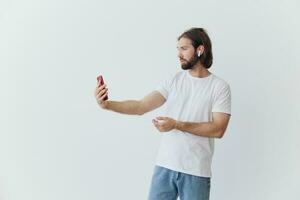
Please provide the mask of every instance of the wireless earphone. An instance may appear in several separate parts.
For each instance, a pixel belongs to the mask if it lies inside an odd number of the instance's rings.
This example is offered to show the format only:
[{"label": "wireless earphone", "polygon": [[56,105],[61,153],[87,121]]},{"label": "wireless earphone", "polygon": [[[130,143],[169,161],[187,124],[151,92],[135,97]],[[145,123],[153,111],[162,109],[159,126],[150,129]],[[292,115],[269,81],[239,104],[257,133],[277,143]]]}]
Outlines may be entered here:
[{"label": "wireless earphone", "polygon": [[198,51],[198,57],[202,56],[201,55],[201,51]]}]

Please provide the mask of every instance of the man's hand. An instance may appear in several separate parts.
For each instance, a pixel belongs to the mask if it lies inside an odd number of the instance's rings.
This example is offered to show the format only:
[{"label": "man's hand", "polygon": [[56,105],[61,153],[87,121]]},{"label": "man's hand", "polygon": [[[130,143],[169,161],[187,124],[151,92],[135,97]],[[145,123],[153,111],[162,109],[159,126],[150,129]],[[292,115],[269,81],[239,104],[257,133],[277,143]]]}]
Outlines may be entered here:
[{"label": "man's hand", "polygon": [[176,123],[177,121],[171,118],[167,117],[155,117],[157,118],[152,120],[152,121],[155,127],[161,132],[167,132],[175,128],[176,128]]},{"label": "man's hand", "polygon": [[107,89],[108,90],[106,87],[106,84],[99,86],[99,85],[98,83],[95,89],[94,95],[97,101],[97,102],[101,108],[104,108],[102,109],[106,108],[107,102],[107,101],[103,99],[108,95]]}]

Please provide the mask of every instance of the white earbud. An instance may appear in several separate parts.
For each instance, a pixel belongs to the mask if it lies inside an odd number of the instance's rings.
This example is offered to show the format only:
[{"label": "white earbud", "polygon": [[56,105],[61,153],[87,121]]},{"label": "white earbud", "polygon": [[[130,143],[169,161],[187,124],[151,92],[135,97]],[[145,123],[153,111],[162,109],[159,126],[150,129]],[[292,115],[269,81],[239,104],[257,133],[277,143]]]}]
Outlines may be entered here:
[{"label": "white earbud", "polygon": [[198,57],[202,56],[201,55],[201,51],[198,51]]}]

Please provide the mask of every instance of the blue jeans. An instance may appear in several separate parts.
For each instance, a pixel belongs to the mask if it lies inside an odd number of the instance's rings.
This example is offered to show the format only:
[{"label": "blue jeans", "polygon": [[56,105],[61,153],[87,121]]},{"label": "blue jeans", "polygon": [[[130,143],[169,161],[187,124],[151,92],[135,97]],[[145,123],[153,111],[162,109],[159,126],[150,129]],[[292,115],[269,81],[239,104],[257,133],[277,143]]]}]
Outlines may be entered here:
[{"label": "blue jeans", "polygon": [[148,200],[176,200],[179,195],[180,200],[209,200],[210,186],[210,177],[201,177],[175,171],[156,165],[154,171],[151,182],[150,192],[149,193]]}]

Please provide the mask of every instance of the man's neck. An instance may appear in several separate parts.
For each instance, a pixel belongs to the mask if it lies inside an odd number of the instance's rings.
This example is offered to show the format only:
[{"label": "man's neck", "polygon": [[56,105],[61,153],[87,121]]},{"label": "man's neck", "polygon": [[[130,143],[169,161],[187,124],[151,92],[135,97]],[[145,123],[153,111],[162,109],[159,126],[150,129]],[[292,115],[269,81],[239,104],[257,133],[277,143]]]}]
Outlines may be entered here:
[{"label": "man's neck", "polygon": [[193,66],[193,68],[189,70],[190,75],[194,76],[195,77],[204,78],[210,75],[212,73],[208,71],[202,64],[198,63],[197,64]]}]

